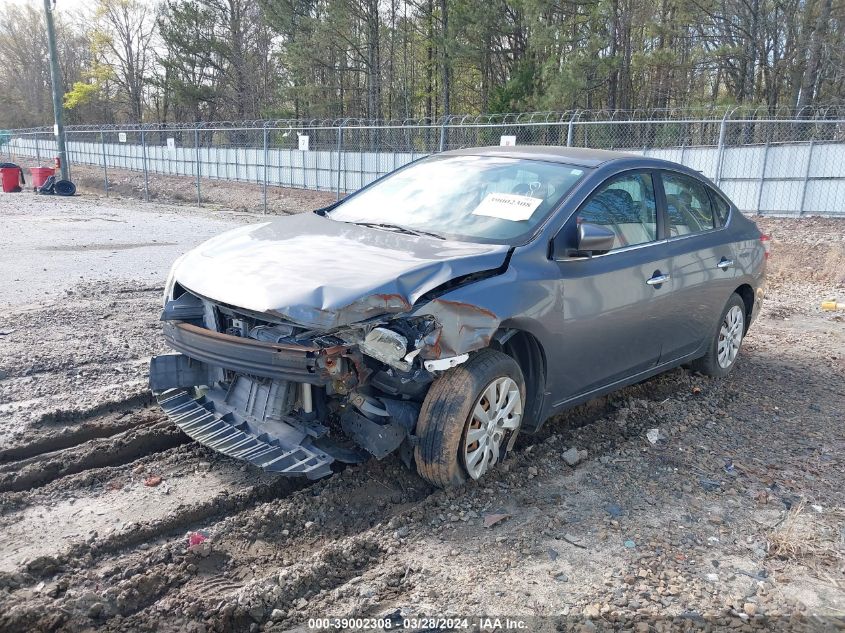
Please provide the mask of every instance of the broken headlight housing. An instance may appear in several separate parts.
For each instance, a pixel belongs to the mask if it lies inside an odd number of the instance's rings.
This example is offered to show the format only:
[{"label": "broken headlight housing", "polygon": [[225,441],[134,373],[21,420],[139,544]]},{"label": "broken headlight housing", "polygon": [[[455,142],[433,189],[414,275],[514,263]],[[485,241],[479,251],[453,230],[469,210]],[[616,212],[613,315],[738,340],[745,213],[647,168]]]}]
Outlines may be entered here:
[{"label": "broken headlight housing", "polygon": [[408,339],[394,330],[379,326],[371,329],[360,343],[359,347],[363,353],[401,371],[408,371],[411,367],[411,363],[406,358],[408,351]]}]

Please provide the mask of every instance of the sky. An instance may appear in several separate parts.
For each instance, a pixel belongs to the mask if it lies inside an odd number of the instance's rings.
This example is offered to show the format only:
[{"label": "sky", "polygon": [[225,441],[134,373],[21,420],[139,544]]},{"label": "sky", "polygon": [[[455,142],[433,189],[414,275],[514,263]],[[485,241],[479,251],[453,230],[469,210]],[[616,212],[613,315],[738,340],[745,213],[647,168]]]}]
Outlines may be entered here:
[{"label": "sky", "polygon": [[[62,11],[77,11],[90,8],[93,4],[93,0],[56,0],[57,8]],[[0,11],[2,11],[3,7],[15,5],[23,5],[30,4],[39,8],[43,8],[43,0],[0,0]],[[154,4],[156,0],[140,0],[149,4]]]},{"label": "sky", "polygon": [[[92,0],[56,0],[57,7],[63,11],[77,11],[89,7],[93,4]],[[0,0],[0,12],[3,7],[15,5],[25,5],[29,4],[43,9],[43,0]]]}]

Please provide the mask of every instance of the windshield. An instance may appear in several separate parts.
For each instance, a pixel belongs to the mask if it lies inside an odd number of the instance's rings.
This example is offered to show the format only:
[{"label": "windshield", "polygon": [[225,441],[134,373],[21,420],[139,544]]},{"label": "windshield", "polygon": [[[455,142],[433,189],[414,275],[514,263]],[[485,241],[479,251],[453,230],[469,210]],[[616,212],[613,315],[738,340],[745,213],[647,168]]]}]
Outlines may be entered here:
[{"label": "windshield", "polygon": [[585,171],[573,165],[493,156],[435,156],[413,164],[392,174],[341,203],[327,214],[332,219],[345,222],[378,225],[394,230],[408,230],[462,240],[514,244],[527,240],[536,228],[580,178]]}]

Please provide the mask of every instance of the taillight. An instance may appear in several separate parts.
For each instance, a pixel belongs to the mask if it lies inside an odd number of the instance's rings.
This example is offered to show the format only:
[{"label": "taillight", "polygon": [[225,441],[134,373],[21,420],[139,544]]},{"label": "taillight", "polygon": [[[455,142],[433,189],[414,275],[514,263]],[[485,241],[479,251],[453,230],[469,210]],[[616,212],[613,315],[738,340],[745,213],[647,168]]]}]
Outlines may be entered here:
[{"label": "taillight", "polygon": [[769,258],[771,250],[771,237],[765,234],[761,234],[760,239],[761,244],[764,249],[764,258],[767,259]]}]

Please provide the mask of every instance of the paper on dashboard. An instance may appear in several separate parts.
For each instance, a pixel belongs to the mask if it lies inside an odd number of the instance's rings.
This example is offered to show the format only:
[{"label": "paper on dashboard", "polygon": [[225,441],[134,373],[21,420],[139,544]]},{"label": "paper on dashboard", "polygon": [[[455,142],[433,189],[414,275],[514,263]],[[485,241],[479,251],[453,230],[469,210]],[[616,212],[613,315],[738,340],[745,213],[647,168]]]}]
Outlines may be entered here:
[{"label": "paper on dashboard", "polygon": [[512,221],[523,221],[529,219],[533,213],[542,203],[544,199],[524,195],[501,193],[491,193],[485,197],[472,213],[478,215],[492,217]]}]

